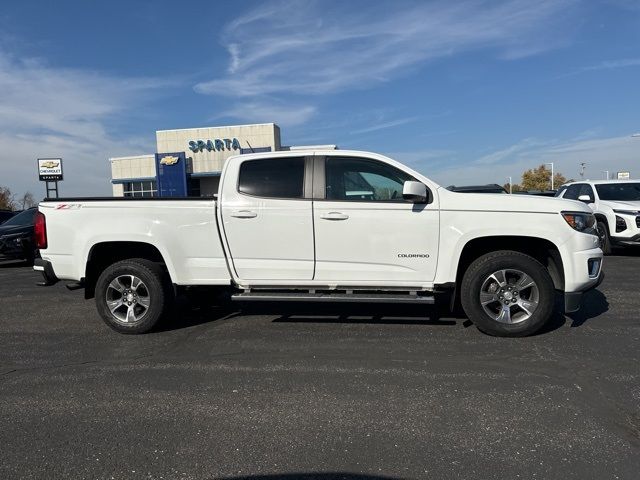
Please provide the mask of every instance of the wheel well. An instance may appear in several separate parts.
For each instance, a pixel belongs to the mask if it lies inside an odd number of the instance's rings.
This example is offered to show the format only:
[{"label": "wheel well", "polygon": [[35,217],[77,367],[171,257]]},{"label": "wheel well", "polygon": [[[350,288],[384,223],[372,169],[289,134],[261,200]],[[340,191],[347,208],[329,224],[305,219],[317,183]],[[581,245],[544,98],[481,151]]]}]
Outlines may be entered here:
[{"label": "wheel well", "polygon": [[85,291],[85,298],[93,298],[95,293],[95,285],[98,278],[104,269],[110,265],[118,261],[130,258],[143,258],[161,264],[165,269],[166,267],[164,260],[159,250],[153,245],[141,242],[105,242],[94,245],[90,250],[87,262],[84,281]]},{"label": "wheel well", "polygon": [[606,216],[602,214],[595,214],[596,221],[602,221],[607,229],[609,228],[608,221]]},{"label": "wheel well", "polygon": [[536,259],[547,268],[554,283],[554,287],[559,290],[564,290],[564,269],[559,249],[551,242],[542,238],[519,236],[497,236],[495,237],[484,237],[471,240],[463,248],[458,266],[456,278],[456,284],[458,291],[464,273],[473,261],[483,255],[497,250],[509,250],[524,253]]}]

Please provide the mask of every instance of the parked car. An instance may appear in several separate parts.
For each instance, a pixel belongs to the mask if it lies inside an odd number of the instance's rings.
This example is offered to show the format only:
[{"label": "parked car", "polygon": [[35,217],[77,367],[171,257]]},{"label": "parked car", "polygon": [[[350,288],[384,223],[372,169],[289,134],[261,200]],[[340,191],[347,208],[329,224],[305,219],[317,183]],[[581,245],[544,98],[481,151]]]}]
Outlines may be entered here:
[{"label": "parked car", "polygon": [[217,199],[191,198],[84,198],[47,200],[40,204],[35,225],[36,240],[42,256],[35,265],[49,285],[60,279],[72,281],[70,288],[84,288],[86,298],[94,297],[100,317],[112,328],[125,334],[150,331],[169,310],[175,290],[195,286],[209,286],[229,295],[232,301],[299,301],[433,304],[438,296],[460,304],[479,329],[497,336],[525,336],[541,330],[553,316],[557,291],[564,295],[565,312],[579,309],[582,293],[600,283],[602,257],[591,209],[577,202],[507,195],[465,194],[450,192],[419,173],[387,157],[373,153],[335,150],[294,151],[231,156],[224,165]]},{"label": "parked car", "polygon": [[34,239],[34,217],[38,208],[31,208],[11,217],[0,226],[0,260],[21,259],[32,262],[37,254]]},{"label": "parked car", "polygon": [[601,248],[605,254],[610,254],[615,246],[640,246],[640,181],[626,180],[583,181],[565,184],[558,190],[557,197],[565,199],[578,200],[588,205],[592,210],[596,217]]},{"label": "parked car", "polygon": [[16,215],[17,212],[15,212],[11,210],[0,209],[0,225],[2,224],[9,219]]},{"label": "parked car", "polygon": [[552,197],[556,196],[557,191],[555,190],[521,190],[519,191],[515,191],[512,193],[516,194],[523,195],[540,196],[547,197]]},{"label": "parked car", "polygon": [[508,193],[505,188],[497,184],[486,184],[488,185],[465,186],[459,186],[451,185],[445,188],[450,191],[466,193],[496,193],[501,194]]}]

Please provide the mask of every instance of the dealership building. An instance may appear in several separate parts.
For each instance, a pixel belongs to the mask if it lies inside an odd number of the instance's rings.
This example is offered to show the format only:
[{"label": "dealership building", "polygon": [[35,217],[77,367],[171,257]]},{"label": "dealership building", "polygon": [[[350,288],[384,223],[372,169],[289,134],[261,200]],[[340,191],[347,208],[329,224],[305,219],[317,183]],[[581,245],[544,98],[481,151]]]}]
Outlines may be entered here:
[{"label": "dealership building", "polygon": [[279,127],[275,123],[169,130],[156,131],[156,153],[125,157],[110,158],[113,192],[113,196],[211,196],[217,193],[221,172],[227,158],[234,155],[282,150]]}]

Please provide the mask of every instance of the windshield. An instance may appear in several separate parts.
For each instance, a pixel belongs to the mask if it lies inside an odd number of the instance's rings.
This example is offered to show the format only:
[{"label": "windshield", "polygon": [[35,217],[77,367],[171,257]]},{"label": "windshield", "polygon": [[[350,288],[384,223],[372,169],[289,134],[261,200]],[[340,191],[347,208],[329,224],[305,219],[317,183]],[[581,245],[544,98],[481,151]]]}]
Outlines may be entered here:
[{"label": "windshield", "polygon": [[33,219],[36,211],[36,209],[31,209],[20,213],[14,216],[2,224],[2,226],[16,226],[29,225],[33,223]]},{"label": "windshield", "polygon": [[614,183],[612,184],[604,184],[596,185],[596,189],[598,193],[600,200],[619,201],[640,201],[640,183]]}]

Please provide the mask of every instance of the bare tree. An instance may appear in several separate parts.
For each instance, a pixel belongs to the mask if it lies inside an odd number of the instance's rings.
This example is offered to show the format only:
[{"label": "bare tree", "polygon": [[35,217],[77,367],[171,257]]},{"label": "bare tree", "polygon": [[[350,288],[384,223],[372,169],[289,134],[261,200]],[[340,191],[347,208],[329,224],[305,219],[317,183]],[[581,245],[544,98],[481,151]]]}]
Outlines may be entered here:
[{"label": "bare tree", "polygon": [[33,207],[35,207],[37,204],[32,193],[27,191],[28,192],[24,193],[19,202],[22,206],[23,211],[24,210]]}]

